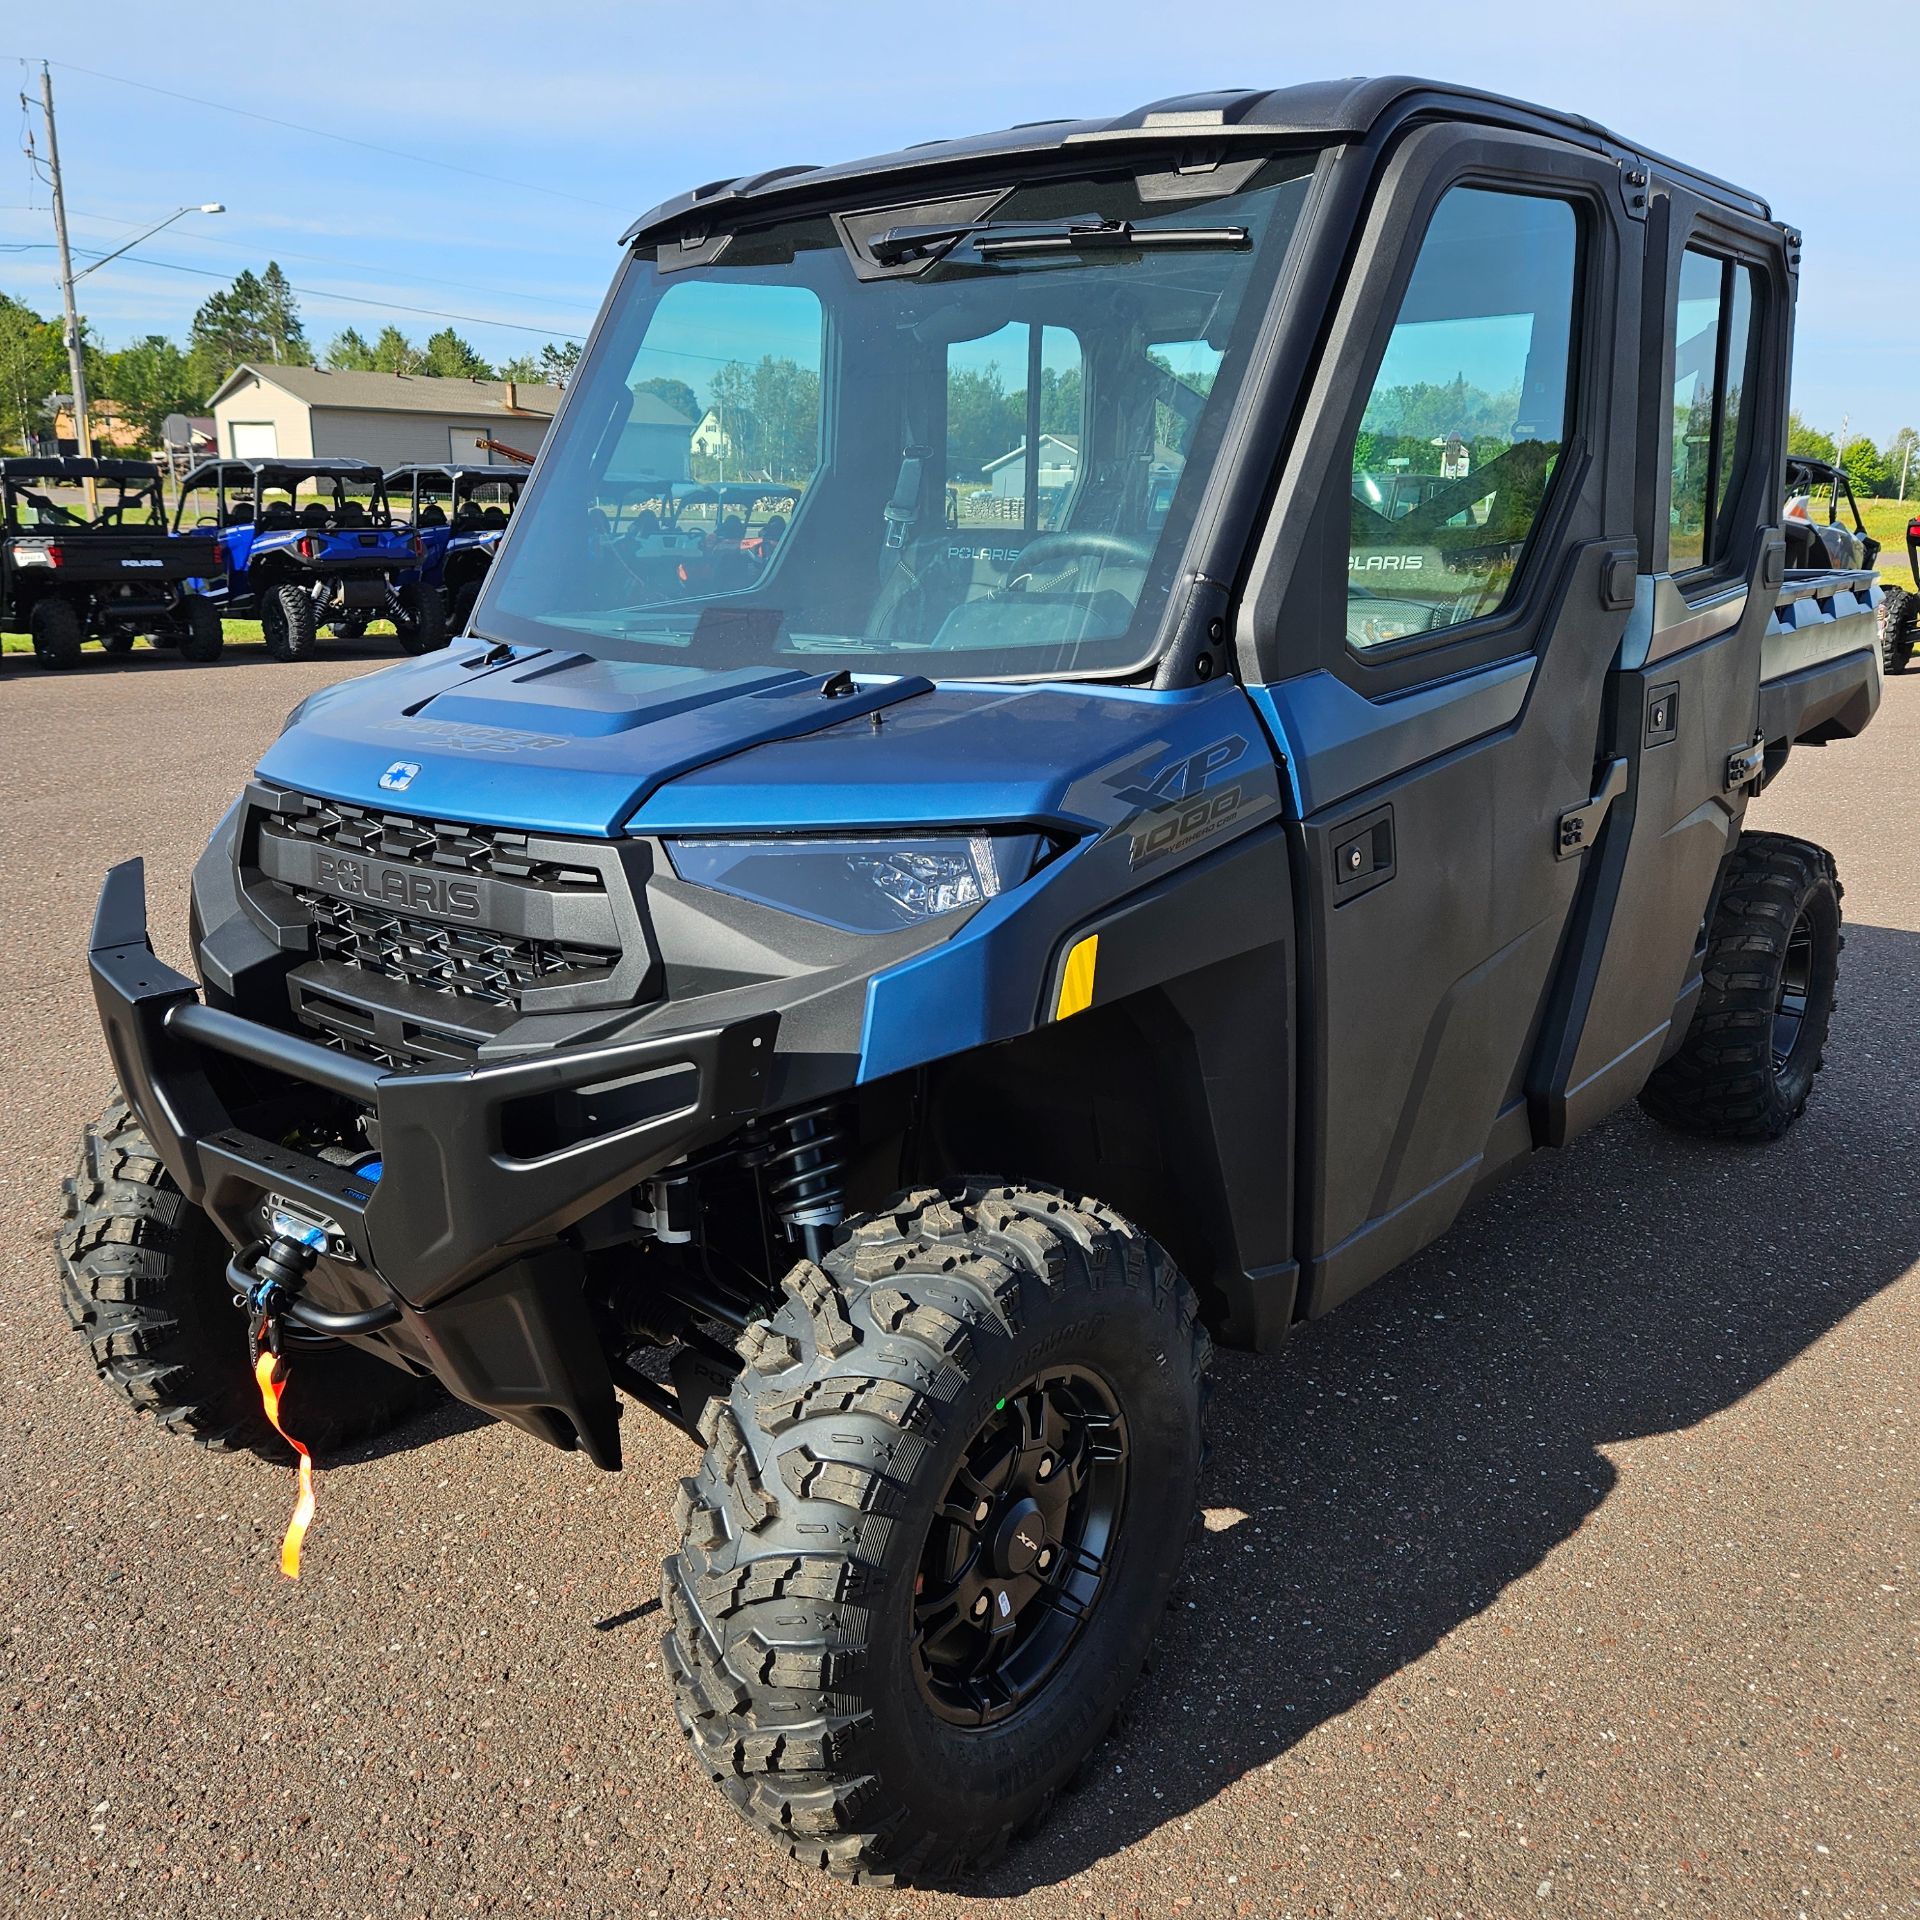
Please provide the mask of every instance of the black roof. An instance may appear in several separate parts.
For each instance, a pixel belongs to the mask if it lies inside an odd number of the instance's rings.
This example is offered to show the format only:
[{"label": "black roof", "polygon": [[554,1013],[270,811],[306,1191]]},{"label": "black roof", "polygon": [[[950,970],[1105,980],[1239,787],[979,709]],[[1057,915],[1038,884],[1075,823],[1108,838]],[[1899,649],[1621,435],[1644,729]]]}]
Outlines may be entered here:
[{"label": "black roof", "polygon": [[14,456],[0,459],[0,478],[9,482],[44,481],[83,481],[89,478],[111,480],[157,481],[160,469],[149,461],[74,456]]},{"label": "black roof", "polygon": [[1790,455],[1785,464],[1785,471],[1789,485],[1798,477],[1815,481],[1830,480],[1838,474],[1843,475],[1844,471],[1828,461],[1808,456]]},{"label": "black roof", "polygon": [[892,154],[825,166],[791,166],[706,185],[663,202],[642,215],[623,235],[623,244],[702,234],[718,220],[720,225],[792,202],[837,197],[868,182],[910,173],[937,175],[994,162],[1064,158],[1080,149],[1151,144],[1163,148],[1195,140],[1215,150],[1239,141],[1320,140],[1364,136],[1385,122],[1422,114],[1532,129],[1594,150],[1649,161],[1707,195],[1763,218],[1771,217],[1766,203],[1750,193],[1621,139],[1589,119],[1474,89],[1404,76],[1323,81],[1274,90],[1231,90],[1169,98],[1105,120],[1054,120],[1029,123],[993,133],[920,144]]},{"label": "black roof", "polygon": [[504,480],[516,485],[523,484],[530,476],[530,469],[514,466],[479,463],[451,463],[419,462],[386,469],[386,478],[389,484],[403,480],[410,481],[414,475],[437,475],[445,477],[450,481],[471,476],[490,482]]},{"label": "black roof", "polygon": [[308,478],[333,477],[380,482],[383,471],[373,463],[351,459],[305,458],[248,458],[223,457],[202,462],[186,475],[182,488],[199,484],[224,470],[244,470],[253,476],[257,485],[282,485]]}]

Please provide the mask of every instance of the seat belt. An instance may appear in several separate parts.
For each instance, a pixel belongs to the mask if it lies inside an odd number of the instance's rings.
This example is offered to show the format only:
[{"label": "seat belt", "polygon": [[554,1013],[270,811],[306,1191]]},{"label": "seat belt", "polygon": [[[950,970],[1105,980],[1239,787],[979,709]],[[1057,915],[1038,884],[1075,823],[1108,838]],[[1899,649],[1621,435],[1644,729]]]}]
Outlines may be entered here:
[{"label": "seat belt", "polygon": [[891,563],[887,555],[897,555],[907,544],[919,517],[925,467],[934,454],[931,447],[921,443],[909,443],[903,449],[894,491],[884,510],[885,535],[882,562],[883,572]]}]

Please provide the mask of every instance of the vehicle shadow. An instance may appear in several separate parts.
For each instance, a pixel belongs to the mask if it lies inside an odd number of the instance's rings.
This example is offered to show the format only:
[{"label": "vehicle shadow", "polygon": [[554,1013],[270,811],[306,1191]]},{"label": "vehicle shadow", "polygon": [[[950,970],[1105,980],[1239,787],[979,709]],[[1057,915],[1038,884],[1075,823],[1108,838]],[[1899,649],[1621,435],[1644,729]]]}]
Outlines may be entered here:
[{"label": "vehicle shadow", "polygon": [[1212,1462],[1202,1496],[1213,1526],[1189,1544],[1180,1585],[1124,1731],[1095,1756],[1089,1779],[1035,1839],[966,1891],[974,1898],[1015,1898],[1078,1873],[1202,1804],[1368,1695],[1534,1568],[1602,1504],[1617,1479],[1603,1447],[1697,1423],[1748,1395],[1912,1266],[1920,1251],[1920,1186],[1884,1175],[1920,1155],[1920,1115],[1911,1099],[1905,997],[1920,972],[1920,934],[1851,925],[1828,1069],[1802,1123],[1781,1143],[1747,1148],[1676,1137],[1631,1108],[1560,1154],[1542,1154],[1415,1261],[1268,1358],[1222,1355],[1212,1421]]},{"label": "vehicle shadow", "polygon": [[0,684],[15,677],[50,683],[74,682],[106,674],[199,673],[247,667],[341,663],[391,664],[409,657],[390,634],[371,634],[360,640],[324,638],[310,660],[294,663],[275,662],[260,641],[229,642],[215,661],[195,663],[183,660],[175,650],[156,650],[143,643],[124,654],[109,654],[89,648],[76,668],[57,671],[47,669],[30,653],[8,652],[0,669]]}]

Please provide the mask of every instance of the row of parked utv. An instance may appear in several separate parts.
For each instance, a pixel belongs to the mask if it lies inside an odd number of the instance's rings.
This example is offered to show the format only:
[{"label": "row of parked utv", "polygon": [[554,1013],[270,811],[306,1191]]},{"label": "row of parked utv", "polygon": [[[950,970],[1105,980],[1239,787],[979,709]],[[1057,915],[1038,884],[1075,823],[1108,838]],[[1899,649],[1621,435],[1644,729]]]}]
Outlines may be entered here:
[{"label": "row of parked utv", "polygon": [[442,646],[465,626],[526,474],[497,466],[413,465],[386,471],[358,460],[230,459],[204,463],[186,475],[169,525],[158,466],[142,460],[65,457],[0,459],[0,630],[29,634],[38,663],[54,670],[76,666],[87,641],[97,639],[109,654],[126,654],[139,639],[198,663],[219,657],[227,618],[259,620],[268,652],[282,661],[312,657],[324,635],[358,640],[376,620],[390,623],[402,649],[417,654]]}]

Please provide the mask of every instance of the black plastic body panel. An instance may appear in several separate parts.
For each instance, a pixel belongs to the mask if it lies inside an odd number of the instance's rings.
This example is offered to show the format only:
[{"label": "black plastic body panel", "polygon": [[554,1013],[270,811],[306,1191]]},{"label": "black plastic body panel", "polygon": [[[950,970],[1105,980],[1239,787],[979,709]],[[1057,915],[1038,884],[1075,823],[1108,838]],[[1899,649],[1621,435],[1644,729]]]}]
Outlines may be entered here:
[{"label": "black plastic body panel", "polygon": [[[148,943],[141,864],[113,868],[102,891],[89,955],[95,995],[118,1083],[176,1182],[237,1247],[254,1237],[254,1215],[264,1192],[281,1192],[310,1203],[338,1223],[355,1263],[326,1262],[330,1284],[354,1308],[395,1301],[453,1392],[553,1439],[575,1434],[604,1465],[618,1460],[604,1360],[580,1302],[578,1262],[545,1258],[569,1227],[664,1164],[735,1129],[762,1108],[778,1022],[770,1011],[718,1026],[573,1048],[446,1073],[393,1074],[280,1029],[202,1004],[192,983],[155,958]],[[315,1097],[353,1103],[373,1116],[384,1166],[377,1183],[251,1131],[236,1114],[228,1074],[237,1061]],[[467,1325],[471,1313],[512,1330],[489,1343],[477,1332],[436,1340],[430,1328]],[[584,1393],[540,1397],[561,1374]]]}]

